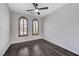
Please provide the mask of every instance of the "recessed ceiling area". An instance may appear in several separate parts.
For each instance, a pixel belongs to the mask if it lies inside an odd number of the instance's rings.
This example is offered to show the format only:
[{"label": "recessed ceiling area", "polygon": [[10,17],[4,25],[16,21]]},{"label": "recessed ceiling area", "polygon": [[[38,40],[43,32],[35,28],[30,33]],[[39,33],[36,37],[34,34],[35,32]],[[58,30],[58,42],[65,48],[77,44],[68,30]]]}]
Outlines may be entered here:
[{"label": "recessed ceiling area", "polygon": [[62,7],[67,4],[65,3],[38,3],[38,8],[47,7],[49,8],[45,10],[39,10],[40,14],[39,16],[35,11],[31,12],[29,10],[29,12],[25,10],[35,9],[32,3],[8,3],[8,6],[10,9],[12,11],[25,14],[30,14],[28,15],[34,16],[41,17],[41,18],[51,13],[52,12],[53,12]]}]

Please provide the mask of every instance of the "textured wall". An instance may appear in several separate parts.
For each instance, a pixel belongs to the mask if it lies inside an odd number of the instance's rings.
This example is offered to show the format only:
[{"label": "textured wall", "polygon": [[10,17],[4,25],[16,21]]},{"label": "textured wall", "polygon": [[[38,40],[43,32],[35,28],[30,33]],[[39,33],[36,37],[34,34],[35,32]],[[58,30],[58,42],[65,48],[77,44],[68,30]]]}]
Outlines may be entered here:
[{"label": "textured wall", "polygon": [[9,24],[10,20],[8,7],[4,4],[0,4],[0,55],[3,55],[9,45],[9,41],[10,35],[9,36],[10,32],[10,22]]},{"label": "textured wall", "polygon": [[43,25],[44,23],[43,29],[43,33],[46,38],[49,38],[46,40],[48,40],[54,43],[67,49],[78,54],[79,54],[79,4],[74,4],[76,3],[72,4],[69,4],[52,13],[46,17],[45,16],[44,21]]}]

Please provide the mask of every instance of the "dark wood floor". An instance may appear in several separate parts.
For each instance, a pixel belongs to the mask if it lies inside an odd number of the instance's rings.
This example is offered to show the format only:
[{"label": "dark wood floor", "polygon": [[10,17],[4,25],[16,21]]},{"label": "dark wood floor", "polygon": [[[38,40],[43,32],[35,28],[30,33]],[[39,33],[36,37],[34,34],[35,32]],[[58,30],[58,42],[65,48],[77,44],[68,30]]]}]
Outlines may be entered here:
[{"label": "dark wood floor", "polygon": [[78,56],[78,55],[71,52],[65,49],[58,46],[43,39],[37,39],[39,40],[35,40],[26,42],[18,43],[10,45],[10,46],[6,52],[5,52],[4,56]]}]

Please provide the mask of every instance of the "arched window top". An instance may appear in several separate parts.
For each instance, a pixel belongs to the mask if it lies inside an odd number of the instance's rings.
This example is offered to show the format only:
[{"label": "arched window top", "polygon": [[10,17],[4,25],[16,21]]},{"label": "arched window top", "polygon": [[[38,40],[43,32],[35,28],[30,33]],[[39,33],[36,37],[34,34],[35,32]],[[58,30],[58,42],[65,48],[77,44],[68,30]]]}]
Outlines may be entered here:
[{"label": "arched window top", "polygon": [[38,19],[34,18],[33,21],[38,21]]},{"label": "arched window top", "polygon": [[33,19],[32,24],[32,35],[38,35],[39,33],[39,23],[38,19]]},{"label": "arched window top", "polygon": [[19,16],[19,20],[24,19],[28,20],[25,16],[21,16],[20,18]]},{"label": "arched window top", "polygon": [[28,34],[28,30],[27,32],[28,28],[27,30],[28,26],[28,19],[25,17],[23,16],[19,18],[19,34],[20,38],[22,36],[27,36]]}]

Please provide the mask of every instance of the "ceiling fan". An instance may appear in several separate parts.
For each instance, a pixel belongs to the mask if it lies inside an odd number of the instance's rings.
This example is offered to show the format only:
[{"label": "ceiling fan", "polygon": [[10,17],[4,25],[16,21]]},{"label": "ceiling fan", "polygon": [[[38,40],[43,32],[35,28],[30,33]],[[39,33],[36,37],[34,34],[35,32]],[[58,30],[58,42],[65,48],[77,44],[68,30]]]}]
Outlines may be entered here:
[{"label": "ceiling fan", "polygon": [[48,7],[38,8],[38,4],[36,3],[32,3],[35,9],[27,10],[28,11],[33,11],[37,12],[38,15],[40,15],[40,14],[39,10],[43,10],[48,9]]}]

